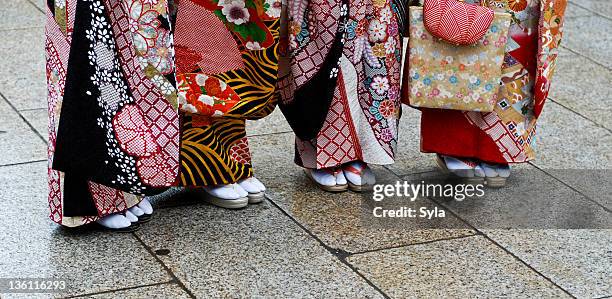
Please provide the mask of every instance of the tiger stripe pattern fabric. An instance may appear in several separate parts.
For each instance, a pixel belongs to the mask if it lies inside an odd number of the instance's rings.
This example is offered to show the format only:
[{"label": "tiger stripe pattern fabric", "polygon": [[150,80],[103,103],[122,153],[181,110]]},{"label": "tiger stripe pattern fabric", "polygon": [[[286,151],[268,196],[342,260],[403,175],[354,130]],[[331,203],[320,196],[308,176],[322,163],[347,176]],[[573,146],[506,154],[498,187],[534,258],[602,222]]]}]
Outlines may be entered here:
[{"label": "tiger stripe pattern fabric", "polygon": [[181,0],[178,9],[175,34],[178,95],[179,108],[182,114],[179,185],[189,187],[234,183],[253,175],[245,128],[245,120],[259,119],[268,115],[274,110],[277,101],[278,45],[282,4],[280,0],[251,0],[226,2],[209,0]]},{"label": "tiger stripe pattern fabric", "polygon": [[[228,112],[225,116],[230,117],[249,119],[259,119],[268,115],[274,110],[277,99],[277,92],[276,85],[278,74],[278,43],[274,47],[261,51],[243,54],[245,68],[236,70],[223,74],[219,74],[218,77],[232,87],[235,92],[241,97],[241,101]],[[278,20],[271,23],[270,27],[275,39],[278,40],[280,24]]]},{"label": "tiger stripe pattern fabric", "polygon": [[236,156],[232,155],[234,146],[238,146],[242,142],[246,142],[245,121],[240,119],[233,119],[225,118],[213,120],[210,125],[202,127],[193,127],[192,117],[184,117],[181,153],[181,163],[180,184],[184,186],[201,186],[234,183],[240,179],[250,177],[253,173],[249,157],[238,159],[244,155]]}]

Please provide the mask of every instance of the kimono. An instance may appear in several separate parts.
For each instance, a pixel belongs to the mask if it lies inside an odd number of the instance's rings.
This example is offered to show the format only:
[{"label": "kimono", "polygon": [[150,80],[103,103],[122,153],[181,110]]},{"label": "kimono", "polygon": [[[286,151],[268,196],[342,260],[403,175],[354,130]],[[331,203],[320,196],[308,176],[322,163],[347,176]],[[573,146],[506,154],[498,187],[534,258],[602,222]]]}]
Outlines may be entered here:
[{"label": "kimono", "polygon": [[234,183],[253,175],[251,160],[245,128],[245,119],[255,120],[266,116],[274,110],[277,100],[278,44],[282,6],[281,0],[179,0],[175,38],[176,48],[177,80],[180,108],[184,115],[181,130],[180,170],[179,185],[187,187]]},{"label": "kimono", "polygon": [[548,94],[562,35],[563,16],[567,5],[566,0],[516,0],[498,1],[488,1],[489,5],[506,8],[513,16],[514,20],[510,28],[504,61],[502,68],[502,76],[498,99],[493,112],[485,113],[450,110],[423,109],[421,121],[421,151],[459,157],[472,158],[491,163],[505,164],[526,162],[535,159],[535,146],[536,124]]},{"label": "kimono", "polygon": [[[107,215],[124,211],[140,202],[142,196],[158,194],[171,186],[201,186],[220,183],[230,183],[252,175],[243,119],[263,117],[274,108],[275,102],[277,26],[281,8],[273,0],[220,2],[212,0],[181,0],[178,10],[176,3],[163,0],[47,0],[46,63],[49,111],[48,173],[50,218],[57,223],[67,226],[76,226],[89,223]],[[197,21],[199,26],[218,31],[215,36],[199,35],[197,42],[208,47],[191,47],[189,29]],[[193,102],[196,111],[187,106],[186,96],[194,91],[210,95],[200,103]],[[233,54],[227,65],[218,56],[217,45]],[[195,86],[184,83],[193,73]],[[174,39],[175,32],[178,39],[176,47]]]},{"label": "kimono", "polygon": [[279,105],[296,135],[295,144],[295,163],[303,167],[320,169],[339,166],[345,163],[359,160],[367,163],[384,165],[393,163],[397,142],[399,118],[401,114],[400,91],[400,75],[402,51],[402,38],[406,1],[396,0],[368,0],[346,1],[295,0],[289,2],[287,9],[286,38],[287,48],[281,53],[282,59],[279,76],[279,87],[281,94]]}]

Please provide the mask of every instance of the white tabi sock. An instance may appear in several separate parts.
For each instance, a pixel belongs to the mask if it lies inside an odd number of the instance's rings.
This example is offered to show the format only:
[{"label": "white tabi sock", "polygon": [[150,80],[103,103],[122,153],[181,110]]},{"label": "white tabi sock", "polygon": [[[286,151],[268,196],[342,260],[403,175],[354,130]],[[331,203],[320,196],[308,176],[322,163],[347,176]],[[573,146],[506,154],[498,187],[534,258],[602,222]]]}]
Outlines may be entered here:
[{"label": "white tabi sock", "polygon": [[233,200],[238,199],[244,197],[239,194],[238,194],[233,185],[235,184],[228,184],[226,185],[205,186],[204,189],[206,192],[215,197],[228,200]]},{"label": "white tabi sock", "polygon": [[118,214],[114,214],[107,216],[100,219],[95,222],[105,227],[112,229],[119,229],[128,227],[131,225],[131,221],[126,217],[124,215]]},{"label": "white tabi sock", "polygon": [[326,186],[335,186],[337,185],[336,178],[332,171],[329,169],[308,169],[312,177],[318,184]]},{"label": "white tabi sock", "polygon": [[126,211],[125,212],[125,216],[130,222],[135,223],[133,222],[138,222],[138,220],[139,220],[137,216],[136,216],[128,210]]},{"label": "white tabi sock", "polygon": [[151,215],[153,212],[153,208],[148,198],[149,197],[143,197],[142,201],[141,202],[137,204],[138,208],[142,210],[145,213],[143,214]]}]

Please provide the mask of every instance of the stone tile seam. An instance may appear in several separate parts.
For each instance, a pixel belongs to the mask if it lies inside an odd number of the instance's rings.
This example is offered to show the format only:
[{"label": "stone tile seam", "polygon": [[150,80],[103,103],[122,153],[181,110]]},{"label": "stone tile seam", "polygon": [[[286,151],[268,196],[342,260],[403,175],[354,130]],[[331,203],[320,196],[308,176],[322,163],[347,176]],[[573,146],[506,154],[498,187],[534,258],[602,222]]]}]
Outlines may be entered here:
[{"label": "stone tile seam", "polygon": [[[589,56],[583,54],[578,51],[568,47],[564,44],[560,46],[560,47],[569,51],[574,54],[586,59],[595,64],[609,71],[612,71],[612,68],[603,64],[595,59]],[[557,59],[563,59],[563,57],[561,57]],[[554,78],[553,76],[553,80],[554,82]]]},{"label": "stone tile seam", "polygon": [[456,213],[451,209],[447,206],[432,198],[428,198],[437,204],[443,207],[453,215],[462,221],[472,229],[476,231],[486,239],[493,244],[508,254],[521,264],[529,269],[550,283],[554,286],[562,291],[572,298],[577,298],[566,290],[560,286],[555,282],[551,279],[520,258],[509,250],[494,240],[484,232],[478,229],[468,221],[462,218]]},{"label": "stone tile seam", "polygon": [[35,128],[21,113],[7,98],[1,91],[0,93],[0,98],[4,99],[5,102],[10,106],[13,111],[17,113],[17,114],[30,128],[44,143],[45,144],[47,144],[47,139],[42,136]]},{"label": "stone tile seam", "polygon": [[81,297],[99,295],[114,293],[114,292],[130,290],[148,287],[157,286],[176,284],[176,282],[171,280],[172,281],[168,281],[155,283],[140,285],[135,286],[116,289],[107,290],[103,291],[88,293],[74,295],[66,297],[62,297],[62,299],[76,298]]},{"label": "stone tile seam", "polygon": [[42,162],[46,162],[49,160],[45,159],[43,160],[36,160],[21,162],[5,164],[0,165],[0,169],[2,167],[21,166],[20,165],[32,164]]},{"label": "stone tile seam", "polygon": [[572,298],[578,298],[572,294],[567,290],[559,285],[550,278],[545,275],[541,272],[536,269],[535,268],[535,267],[529,264],[525,261],[520,258],[512,252],[504,247],[500,244],[487,235],[486,233],[482,232],[484,237],[511,256],[534,272],[553,285],[565,293]]},{"label": "stone tile seam", "polygon": [[47,112],[49,110],[46,108],[28,108],[24,109],[20,109],[19,111],[22,112],[30,112],[39,111],[43,111]]},{"label": "stone tile seam", "polygon": [[601,12],[594,11],[589,8],[583,6],[579,4],[575,1],[571,0],[573,1],[568,1],[571,3],[594,14],[600,17],[604,18],[608,20],[612,20],[612,17],[599,13]]},{"label": "stone tile seam", "polygon": [[23,27],[5,28],[0,28],[0,33],[5,32],[16,31],[29,30],[36,29],[40,29],[46,27],[43,25],[39,26]]},{"label": "stone tile seam", "polygon": [[577,115],[591,123],[597,127],[598,127],[607,131],[612,134],[612,130],[608,128],[604,125],[597,122],[584,115],[561,103],[553,98],[547,98],[551,101],[565,109]]},{"label": "stone tile seam", "polygon": [[[385,165],[386,166],[382,166],[389,171],[394,175],[400,179],[403,179],[408,176],[415,175],[430,173],[436,171],[428,170],[416,171],[412,171],[405,173],[398,173],[389,168]],[[419,152],[422,154],[429,154],[431,153],[427,153]],[[432,160],[432,166],[435,166],[434,162]]]},{"label": "stone tile seam", "polygon": [[329,246],[292,216],[286,211],[282,208],[267,194],[265,196],[272,205],[277,208],[280,212],[291,220],[309,236],[317,242],[329,253],[336,258],[343,264],[360,277],[369,285],[376,291],[381,294],[385,298],[390,298],[382,289],[371,281],[361,273],[351,264],[346,260],[347,253],[344,251],[339,249],[335,249]]},{"label": "stone tile seam", "polygon": [[157,261],[168,274],[172,277],[172,281],[176,283],[192,298],[196,298],[192,291],[186,287],[186,286],[170,268],[170,267],[165,264],[154,252],[151,247],[150,247],[134,232],[132,232],[133,237],[137,240],[146,251]]},{"label": "stone tile seam", "polygon": [[612,210],[611,210],[605,206],[591,198],[591,197],[586,195],[572,186],[568,183],[556,177],[548,172],[544,169],[540,167],[536,164],[531,162],[528,162],[528,163],[547,175],[551,178],[561,183],[575,192],[581,195],[586,199],[591,202],[603,209],[605,211],[612,214]]},{"label": "stone tile seam", "polygon": [[34,8],[40,12],[40,13],[45,14],[45,11],[36,5],[32,0],[26,0],[27,2],[33,6],[34,6]]},{"label": "stone tile seam", "polygon": [[466,235],[450,237],[441,238],[432,240],[403,245],[393,246],[382,248],[375,249],[356,252],[347,254],[347,257],[357,256],[358,255],[362,255],[390,250],[406,248],[414,247],[414,246],[431,244],[443,241],[449,241],[453,240],[464,239],[479,236],[483,234],[477,231],[473,231],[472,233]]}]

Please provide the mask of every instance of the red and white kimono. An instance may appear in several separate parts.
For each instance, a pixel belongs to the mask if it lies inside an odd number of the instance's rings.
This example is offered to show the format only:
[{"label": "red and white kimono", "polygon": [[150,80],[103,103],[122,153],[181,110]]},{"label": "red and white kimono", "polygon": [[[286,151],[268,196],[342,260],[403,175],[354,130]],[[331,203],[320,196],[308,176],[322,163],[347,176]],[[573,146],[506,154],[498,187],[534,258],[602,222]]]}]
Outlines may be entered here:
[{"label": "red and white kimono", "polygon": [[[548,94],[562,35],[563,16],[567,5],[567,0],[506,0],[508,9],[516,17],[510,29],[508,43],[502,71],[502,84],[499,92],[500,98],[493,112],[488,113],[435,109],[423,109],[421,123],[421,151],[459,157],[472,158],[492,163],[519,163],[535,159],[535,145],[536,123]],[[491,5],[505,5],[504,1],[487,1]]]},{"label": "red and white kimono", "polygon": [[319,169],[334,167],[353,161],[363,161],[370,164],[384,165],[393,163],[397,141],[397,129],[401,113],[400,78],[402,47],[402,38],[406,0],[384,0],[378,1],[366,0],[348,1],[296,0],[289,2],[288,25],[288,67],[280,70],[281,101],[279,105],[296,135],[296,151],[295,162],[302,167]]},{"label": "red and white kimono", "polygon": [[47,0],[46,45],[49,122],[48,172],[50,219],[65,226],[83,225],[112,214],[122,212],[140,202],[142,197],[157,194],[171,186],[201,187],[209,185],[233,183],[253,175],[246,137],[245,120],[262,118],[271,112],[276,105],[277,53],[281,8],[280,0],[243,1],[182,0],[177,8],[171,0]]}]

